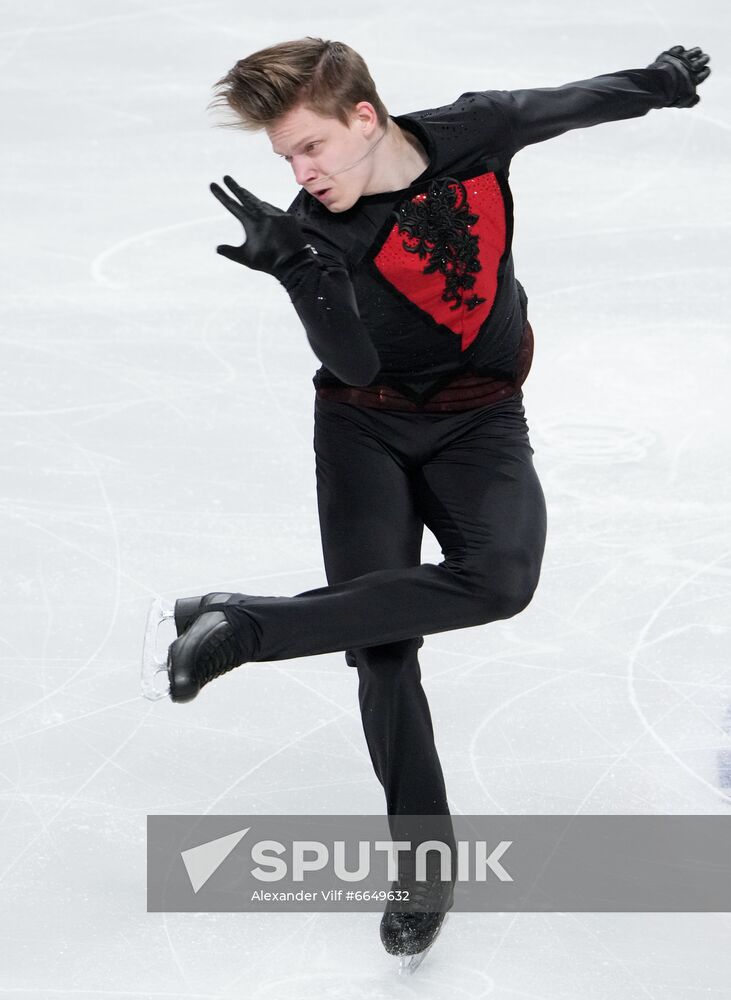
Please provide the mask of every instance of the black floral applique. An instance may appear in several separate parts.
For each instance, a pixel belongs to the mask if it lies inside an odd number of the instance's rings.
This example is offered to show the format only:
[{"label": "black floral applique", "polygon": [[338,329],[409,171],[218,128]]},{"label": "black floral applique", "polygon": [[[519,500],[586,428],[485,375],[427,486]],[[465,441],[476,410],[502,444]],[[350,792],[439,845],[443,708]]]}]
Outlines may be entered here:
[{"label": "black floral applique", "polygon": [[413,240],[401,243],[404,250],[430,259],[422,273],[429,274],[439,271],[444,275],[446,287],[442,295],[442,301],[455,303],[449,308],[456,311],[463,303],[470,311],[487,300],[475,294],[463,300],[462,291],[470,289],[475,285],[474,274],[482,270],[479,258],[479,240],[468,229],[479,219],[479,215],[470,212],[465,185],[457,180],[449,177],[432,180],[425,197],[403,200],[394,214],[400,234],[408,234]]}]

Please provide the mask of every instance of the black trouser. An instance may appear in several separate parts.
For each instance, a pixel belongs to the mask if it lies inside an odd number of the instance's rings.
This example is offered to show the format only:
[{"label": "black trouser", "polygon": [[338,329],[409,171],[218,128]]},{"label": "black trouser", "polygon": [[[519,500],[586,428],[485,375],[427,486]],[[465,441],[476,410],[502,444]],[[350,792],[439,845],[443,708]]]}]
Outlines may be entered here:
[{"label": "black trouser", "polygon": [[[235,595],[226,614],[241,640],[244,660],[269,661],[343,650],[358,669],[360,705],[365,736],[375,771],[384,788],[389,815],[448,813],[445,789],[417,655],[423,635],[510,618],[528,605],[538,581],[546,534],[545,500],[533,464],[521,393],[498,404],[464,412],[435,414],[387,411],[316,399],[314,441],[320,526],[328,585],[291,597]],[[445,558],[438,565],[419,562],[424,524],[435,534]]]}]

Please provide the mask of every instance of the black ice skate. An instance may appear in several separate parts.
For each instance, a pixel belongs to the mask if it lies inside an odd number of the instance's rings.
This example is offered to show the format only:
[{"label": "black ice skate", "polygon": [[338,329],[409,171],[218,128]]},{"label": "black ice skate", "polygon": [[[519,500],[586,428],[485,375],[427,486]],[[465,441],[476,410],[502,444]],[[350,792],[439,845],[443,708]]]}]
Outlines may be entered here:
[{"label": "black ice skate", "polygon": [[[142,688],[144,696],[151,700],[168,697],[177,702],[191,701],[206,683],[244,662],[239,644],[222,610],[225,603],[232,595],[227,593],[212,593],[201,597],[180,599],[173,605],[160,599],[153,601],[148,614],[142,660]],[[161,657],[156,651],[158,630],[163,621],[174,619],[179,638],[169,645],[166,657]],[[166,674],[166,684],[158,686],[158,674]]]},{"label": "black ice skate", "polygon": [[416,881],[412,868],[404,870],[401,865],[399,880],[392,884],[392,890],[408,891],[408,902],[389,901],[381,921],[380,934],[382,942],[387,952],[400,958],[399,974],[411,974],[418,968],[436,939],[453,904],[453,881],[440,881],[438,866],[436,872],[429,871],[426,881]]},{"label": "black ice skate", "polygon": [[225,604],[228,599],[234,595],[230,593],[209,593],[202,597],[181,598],[175,601],[173,614],[177,635],[181,636],[203,610],[213,603]]}]

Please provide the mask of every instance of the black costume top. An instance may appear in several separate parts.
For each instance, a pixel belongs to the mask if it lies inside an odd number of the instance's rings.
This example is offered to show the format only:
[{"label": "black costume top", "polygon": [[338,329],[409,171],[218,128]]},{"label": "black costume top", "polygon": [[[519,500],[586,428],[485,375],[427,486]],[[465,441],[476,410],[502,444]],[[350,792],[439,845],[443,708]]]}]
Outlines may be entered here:
[{"label": "black costume top", "polygon": [[466,373],[515,378],[518,350],[527,315],[527,296],[514,274],[512,255],[513,206],[508,180],[510,162],[517,150],[576,128],[645,115],[649,110],[668,106],[692,85],[682,72],[669,65],[621,71],[558,87],[504,91],[468,92],[444,107],[390,117],[420,140],[429,157],[429,165],[407,189],[362,196],[349,210],[334,214],[302,188],[288,209],[299,221],[310,245],[292,257],[288,271],[280,277],[305,327],[312,348],[323,363],[313,378],[314,385],[391,385],[416,403],[422,403],[457,376]]}]

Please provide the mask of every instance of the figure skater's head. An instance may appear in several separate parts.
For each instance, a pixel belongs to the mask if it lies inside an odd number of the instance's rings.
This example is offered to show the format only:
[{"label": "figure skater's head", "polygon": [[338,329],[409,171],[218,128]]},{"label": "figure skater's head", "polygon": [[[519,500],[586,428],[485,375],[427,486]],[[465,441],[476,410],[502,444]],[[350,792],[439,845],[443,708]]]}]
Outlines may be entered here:
[{"label": "figure skater's head", "polygon": [[346,44],[309,37],[269,47],[240,60],[215,86],[218,92],[209,107],[225,106],[234,113],[234,120],[221,123],[224,127],[239,128],[249,132],[266,131],[275,154],[291,165],[297,183],[333,212],[346,211],[363,195],[398,187],[402,179],[407,187],[415,168],[420,166],[418,144],[390,118],[362,57]]}]

